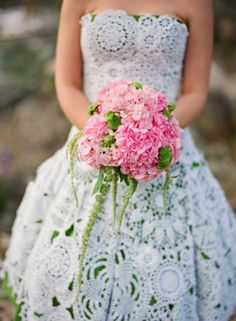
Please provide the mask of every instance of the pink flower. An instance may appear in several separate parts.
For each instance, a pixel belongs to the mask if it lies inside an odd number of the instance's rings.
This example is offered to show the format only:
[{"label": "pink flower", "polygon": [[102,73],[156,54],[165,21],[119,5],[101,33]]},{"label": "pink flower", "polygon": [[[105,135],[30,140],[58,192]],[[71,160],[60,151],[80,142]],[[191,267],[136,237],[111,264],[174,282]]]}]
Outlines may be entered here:
[{"label": "pink flower", "polygon": [[[111,83],[107,86],[100,89],[98,93],[98,101],[99,105],[98,112],[91,116],[87,122],[82,135],[79,141],[78,148],[79,156],[90,165],[98,169],[102,166],[114,166],[119,167],[124,174],[130,175],[139,181],[147,181],[153,179],[163,171],[157,168],[159,152],[160,148],[168,146],[172,152],[172,158],[171,165],[178,159],[181,148],[181,133],[178,122],[173,112],[172,117],[168,117],[163,114],[163,109],[167,108],[167,98],[151,86],[146,85],[138,89],[131,85],[131,80],[119,80]],[[117,116],[121,117],[121,124],[114,128],[110,124],[106,122],[106,113],[113,112]],[[105,135],[108,135],[108,142],[112,137],[110,145],[104,144]]]}]

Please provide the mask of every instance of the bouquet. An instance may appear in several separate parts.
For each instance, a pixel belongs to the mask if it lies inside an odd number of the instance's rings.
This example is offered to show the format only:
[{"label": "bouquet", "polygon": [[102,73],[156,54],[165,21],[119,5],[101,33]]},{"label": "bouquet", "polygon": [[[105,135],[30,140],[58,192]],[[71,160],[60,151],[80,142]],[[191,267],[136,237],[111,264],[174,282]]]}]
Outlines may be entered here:
[{"label": "bouquet", "polygon": [[82,237],[82,248],[80,258],[80,268],[79,285],[81,281],[82,265],[89,236],[104,202],[106,195],[112,185],[113,207],[113,231],[116,221],[116,205],[117,189],[119,180],[127,183],[127,193],[123,194],[116,236],[119,232],[123,217],[130,200],[139,182],[151,181],[165,170],[166,178],[163,187],[163,204],[166,209],[166,192],[171,179],[169,167],[177,161],[181,150],[181,130],[174,113],[175,102],[168,102],[166,97],[149,85],[145,85],[127,80],[117,80],[99,90],[96,101],[88,106],[88,112],[90,116],[83,130],[79,130],[77,134],[72,138],[67,151],[70,158],[70,165],[73,189],[76,201],[78,203],[74,181],[74,169],[75,159],[84,161],[99,171],[98,177],[93,190],[95,201],[90,213],[87,225]]}]

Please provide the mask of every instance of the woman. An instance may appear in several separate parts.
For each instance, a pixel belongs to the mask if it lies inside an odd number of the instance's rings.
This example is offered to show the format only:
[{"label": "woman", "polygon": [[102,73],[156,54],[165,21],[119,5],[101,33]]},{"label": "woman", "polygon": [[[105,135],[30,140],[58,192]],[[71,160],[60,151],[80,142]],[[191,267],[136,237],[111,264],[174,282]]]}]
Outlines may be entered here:
[{"label": "woman", "polygon": [[17,297],[18,315],[25,321],[42,320],[113,321],[160,321],[166,320],[181,321],[214,320],[227,321],[233,312],[236,301],[236,221],[232,210],[225,197],[223,190],[211,172],[202,152],[198,150],[193,141],[188,127],[199,115],[206,103],[212,50],[212,32],[213,28],[212,1],[208,0],[138,1],[91,1],[63,0],[57,44],[56,65],[56,86],[58,99],[65,114],[73,125],[68,140],[78,129],[83,129],[88,118],[87,109],[89,103],[95,101],[98,89],[117,79],[132,79],[143,84],[147,82],[165,93],[169,99],[177,102],[176,114],[183,131],[183,147],[179,161],[171,167],[171,174],[176,177],[168,192],[168,211],[164,212],[161,195],[163,175],[150,182],[139,184],[125,215],[119,237],[115,239],[111,226],[112,216],[111,197],[109,193],[89,240],[84,265],[81,293],[77,298],[78,258],[80,254],[82,235],[93,199],[91,190],[97,178],[97,171],[83,162],[76,164],[77,185],[79,208],[76,207],[72,192],[68,161],[66,157],[66,144],[38,168],[36,179],[28,184],[13,227],[11,242],[1,271],[6,284]]}]

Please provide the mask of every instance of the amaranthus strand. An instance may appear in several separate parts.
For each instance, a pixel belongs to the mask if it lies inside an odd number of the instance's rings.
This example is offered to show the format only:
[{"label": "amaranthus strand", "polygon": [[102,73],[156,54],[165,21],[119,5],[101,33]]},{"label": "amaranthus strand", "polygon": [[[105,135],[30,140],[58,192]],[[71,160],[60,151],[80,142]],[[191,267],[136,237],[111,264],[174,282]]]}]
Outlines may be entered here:
[{"label": "amaranthus strand", "polygon": [[82,131],[80,129],[72,138],[68,145],[67,144],[66,155],[67,160],[69,156],[70,160],[70,173],[71,177],[72,189],[76,202],[76,206],[78,207],[78,200],[77,193],[75,185],[75,180],[74,182],[75,177],[74,172],[75,159],[77,158],[78,160],[78,151],[77,153],[78,147],[78,140],[81,136],[82,135]]},{"label": "amaranthus strand", "polygon": [[86,252],[89,238],[94,225],[96,222],[98,215],[98,214],[101,210],[105,200],[105,196],[106,196],[108,192],[110,187],[110,183],[108,182],[109,178],[107,176],[107,180],[102,186],[99,193],[95,197],[95,201],[91,210],[90,213],[87,224],[83,232],[81,250],[79,258],[79,264],[78,285],[78,291],[77,295],[75,299],[76,300],[79,295],[81,286],[82,280],[83,265]]},{"label": "amaranthus strand", "polygon": [[164,209],[166,212],[167,208],[167,190],[170,184],[171,180],[171,178],[170,169],[169,168],[165,170],[166,174],[166,176],[162,191],[163,199],[163,203]]},{"label": "amaranthus strand", "polygon": [[116,238],[120,230],[120,229],[122,222],[123,217],[125,213],[127,207],[132,196],[136,189],[138,182],[133,178],[129,176],[127,177],[128,181],[128,189],[127,193],[126,193],[122,196],[123,202],[122,206],[120,211],[119,218],[118,228],[116,232]]},{"label": "amaranthus strand", "polygon": [[113,230],[114,232],[114,227],[116,219],[116,206],[117,194],[117,190],[118,174],[116,170],[115,171],[113,174],[112,179],[112,189],[113,205],[113,223],[112,228],[113,226]]}]

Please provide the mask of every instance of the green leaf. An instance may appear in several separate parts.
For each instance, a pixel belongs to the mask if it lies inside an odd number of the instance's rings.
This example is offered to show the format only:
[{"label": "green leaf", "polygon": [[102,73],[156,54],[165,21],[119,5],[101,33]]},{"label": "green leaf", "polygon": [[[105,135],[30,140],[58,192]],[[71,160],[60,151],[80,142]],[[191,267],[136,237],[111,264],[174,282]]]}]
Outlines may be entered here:
[{"label": "green leaf", "polygon": [[127,186],[129,184],[128,179],[128,175],[127,174],[123,174],[120,169],[120,167],[118,167],[117,170],[118,175],[119,175],[121,183],[122,181],[126,181],[125,182]]},{"label": "green leaf", "polygon": [[92,20],[93,22],[96,16],[96,13],[92,13],[91,16],[92,16]]},{"label": "green leaf", "polygon": [[149,305],[153,305],[157,303],[157,298],[156,300],[155,296],[152,296],[150,301],[149,304]]},{"label": "green leaf", "polygon": [[67,236],[71,236],[73,234],[74,230],[74,224],[72,224],[70,228],[65,231],[65,235]]},{"label": "green leaf", "polygon": [[162,112],[166,117],[171,118],[172,116],[172,112],[175,110],[176,106],[175,102],[171,102],[169,103],[168,103],[166,108],[165,109],[164,108]]},{"label": "green leaf", "polygon": [[166,167],[171,163],[172,159],[172,153],[171,148],[167,146],[168,147],[161,147],[159,150],[158,161],[159,159],[157,166],[158,169],[162,169]]},{"label": "green leaf", "polygon": [[115,137],[112,135],[107,134],[107,136],[106,134],[103,138],[102,145],[105,147],[111,147],[111,146],[115,141]]},{"label": "green leaf", "polygon": [[66,308],[66,310],[68,310],[73,320],[74,320],[74,315],[73,306],[69,308]]},{"label": "green leaf", "polygon": [[10,286],[9,288],[9,276],[7,272],[5,272],[5,275],[2,282],[1,286],[6,296],[11,303],[15,304],[16,302],[16,297],[13,292],[13,290]]},{"label": "green leaf", "polygon": [[171,102],[167,104],[167,108],[169,112],[173,112],[174,111],[176,107],[176,103],[175,102]]},{"label": "green leaf", "polygon": [[207,254],[202,251],[201,252],[201,256],[204,258],[202,259],[209,260],[210,258]]},{"label": "green leaf", "polygon": [[103,167],[101,167],[99,171],[99,173],[96,183],[92,192],[92,196],[93,195],[100,190],[101,187],[103,182],[104,176],[104,172],[105,168]]},{"label": "green leaf", "polygon": [[15,309],[15,313],[14,320],[12,321],[22,321],[22,319],[20,315],[19,315],[21,311],[21,305],[16,305]]},{"label": "green leaf", "polygon": [[94,275],[96,279],[100,271],[104,270],[106,267],[105,265],[101,265],[101,266],[96,267],[94,271]]},{"label": "green leaf", "polygon": [[99,105],[98,102],[93,102],[95,103],[91,103],[88,107],[88,112],[90,116],[92,116]]},{"label": "green leaf", "polygon": [[173,309],[175,305],[173,304],[169,304],[169,309],[172,310]]},{"label": "green leaf", "polygon": [[108,125],[111,129],[116,130],[121,123],[121,117],[117,115],[113,112],[107,112],[105,116],[105,120],[108,124]]},{"label": "green leaf", "polygon": [[69,283],[68,290],[72,291],[73,289],[74,283],[74,279]]},{"label": "green leaf", "polygon": [[197,162],[193,162],[192,164],[192,168],[195,168],[200,166],[201,164]]},{"label": "green leaf", "polygon": [[165,116],[169,118],[172,117],[171,113],[169,112],[167,108],[166,108],[162,110],[162,112],[164,115]]},{"label": "green leaf", "polygon": [[34,312],[34,315],[38,317],[40,317],[44,315],[42,313]]},{"label": "green leaf", "polygon": [[140,15],[133,15],[134,19],[138,21],[138,20],[140,17]]},{"label": "green leaf", "polygon": [[135,82],[133,82],[129,85],[131,85],[137,89],[142,89],[143,87],[141,83]]},{"label": "green leaf", "polygon": [[55,306],[59,306],[60,304],[60,303],[57,298],[58,297],[53,297],[52,300],[52,305]]},{"label": "green leaf", "polygon": [[17,296],[15,295],[14,294],[13,288],[9,286],[9,276],[8,272],[5,272],[5,274],[3,280],[1,284],[1,287],[5,295],[10,302],[14,304],[15,308],[15,313],[13,321],[21,321],[22,319],[19,314],[21,311],[22,302],[21,304],[17,304],[16,302]]},{"label": "green leaf", "polygon": [[55,238],[59,236],[60,233],[58,233],[60,232],[55,230],[52,235],[51,240],[51,244]]}]

